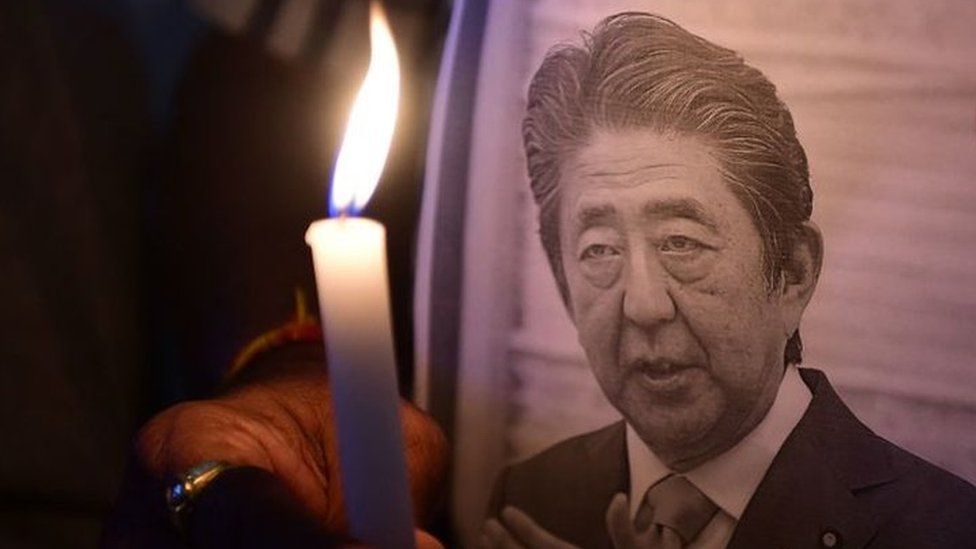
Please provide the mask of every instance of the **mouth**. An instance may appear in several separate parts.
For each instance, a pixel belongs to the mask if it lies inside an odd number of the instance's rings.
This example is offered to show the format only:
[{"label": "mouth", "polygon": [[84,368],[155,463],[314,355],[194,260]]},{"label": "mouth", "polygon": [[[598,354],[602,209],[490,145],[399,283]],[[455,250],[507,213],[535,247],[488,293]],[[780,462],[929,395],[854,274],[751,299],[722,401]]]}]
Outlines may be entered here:
[{"label": "mouth", "polygon": [[689,388],[700,369],[696,364],[665,359],[649,360],[640,359],[630,363],[630,369],[642,386],[651,391],[664,395],[669,394],[676,395]]}]

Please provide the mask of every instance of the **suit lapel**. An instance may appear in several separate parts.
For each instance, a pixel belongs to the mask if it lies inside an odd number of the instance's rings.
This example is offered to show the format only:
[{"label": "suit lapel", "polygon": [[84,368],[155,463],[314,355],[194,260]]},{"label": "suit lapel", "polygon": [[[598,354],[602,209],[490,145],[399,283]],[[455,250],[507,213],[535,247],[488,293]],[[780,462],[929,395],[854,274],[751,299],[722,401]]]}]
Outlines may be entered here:
[{"label": "suit lapel", "polygon": [[[587,474],[581,476],[579,480],[582,484],[579,493],[587,495],[579,502],[581,524],[592,525],[605,525],[606,511],[613,496],[620,492],[626,493],[629,488],[629,472],[627,464],[625,423],[621,421],[599,432],[594,436],[585,441],[585,456],[589,463]],[[606,528],[586,528],[595,537],[581,541],[580,546],[590,548],[613,547]]]},{"label": "suit lapel", "polygon": [[835,393],[821,372],[805,369],[800,374],[813,393],[813,398],[807,411],[781,449],[743,514],[728,547],[732,549],[762,547],[831,547],[860,548],[869,541],[878,527],[866,505],[857,499],[857,490],[889,482],[898,475],[892,466],[887,445],[856,419]]}]

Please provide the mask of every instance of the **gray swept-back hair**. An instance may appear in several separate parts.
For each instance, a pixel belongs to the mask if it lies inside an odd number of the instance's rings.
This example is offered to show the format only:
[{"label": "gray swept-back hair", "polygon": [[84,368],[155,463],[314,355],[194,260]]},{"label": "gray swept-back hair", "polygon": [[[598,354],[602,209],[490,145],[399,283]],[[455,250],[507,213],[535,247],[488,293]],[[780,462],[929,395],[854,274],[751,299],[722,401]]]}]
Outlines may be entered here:
[{"label": "gray swept-back hair", "polygon": [[[812,199],[806,155],[797,138],[790,111],[777,96],[775,87],[760,71],[746,64],[737,52],[710,43],[662,17],[629,11],[606,18],[584,37],[583,45],[559,46],[548,53],[531,81],[523,133],[532,192],[539,209],[540,236],[563,300],[569,307],[570,297],[561,258],[559,231],[560,170],[563,161],[585,144],[594,130],[646,128],[660,133],[695,136],[711,146],[726,182],[749,213],[763,240],[763,274],[769,292],[775,291],[791,267],[790,254],[812,212]],[[801,363],[802,345],[798,330],[788,340],[784,358],[786,363]]]}]

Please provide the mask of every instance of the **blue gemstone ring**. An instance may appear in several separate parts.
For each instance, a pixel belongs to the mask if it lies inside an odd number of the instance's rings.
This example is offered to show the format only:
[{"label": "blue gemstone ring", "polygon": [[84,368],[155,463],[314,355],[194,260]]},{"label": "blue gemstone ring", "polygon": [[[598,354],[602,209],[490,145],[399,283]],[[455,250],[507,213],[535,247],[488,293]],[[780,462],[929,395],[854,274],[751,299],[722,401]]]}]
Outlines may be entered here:
[{"label": "blue gemstone ring", "polygon": [[210,460],[195,465],[167,485],[165,491],[165,500],[174,526],[185,536],[193,503],[199,496],[201,492],[223,472],[233,467],[229,462]]}]

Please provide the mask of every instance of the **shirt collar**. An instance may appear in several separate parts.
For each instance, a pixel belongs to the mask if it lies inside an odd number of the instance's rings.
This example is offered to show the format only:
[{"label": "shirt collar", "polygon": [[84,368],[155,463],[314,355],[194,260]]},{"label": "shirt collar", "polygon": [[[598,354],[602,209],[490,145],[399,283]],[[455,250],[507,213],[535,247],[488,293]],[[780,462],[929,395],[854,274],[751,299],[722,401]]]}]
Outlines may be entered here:
[{"label": "shirt collar", "polygon": [[[738,520],[784,442],[804,414],[812,398],[810,391],[803,382],[796,367],[792,365],[787,367],[773,403],[766,415],[755,428],[734,446],[722,454],[685,473],[685,477],[727,514]],[[629,423],[626,429],[627,452],[630,476],[630,504],[631,516],[635,516],[642,496],[648,488],[672,472],[641,440]]]}]

